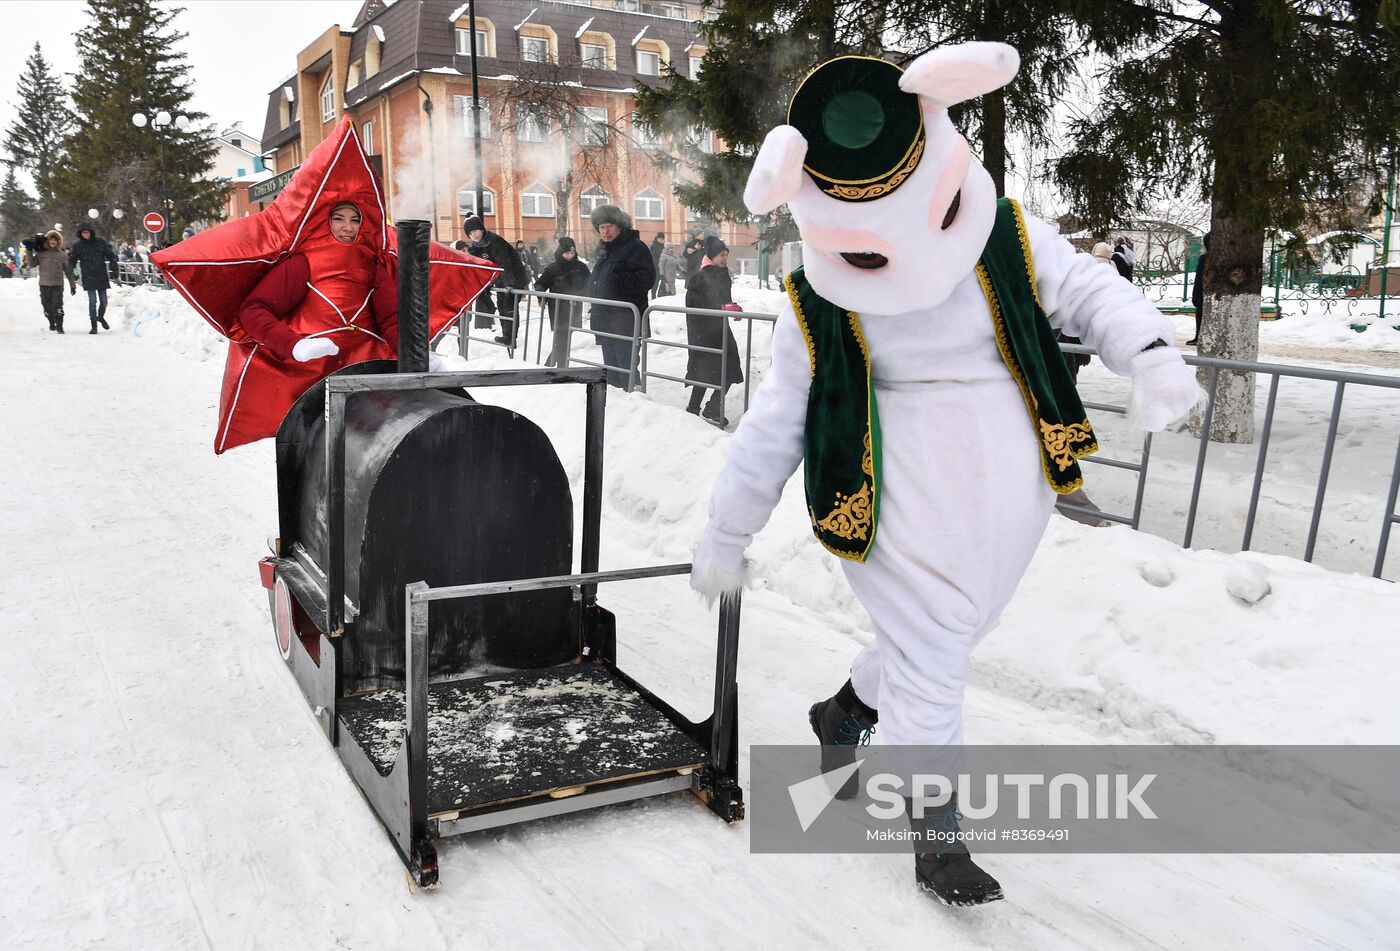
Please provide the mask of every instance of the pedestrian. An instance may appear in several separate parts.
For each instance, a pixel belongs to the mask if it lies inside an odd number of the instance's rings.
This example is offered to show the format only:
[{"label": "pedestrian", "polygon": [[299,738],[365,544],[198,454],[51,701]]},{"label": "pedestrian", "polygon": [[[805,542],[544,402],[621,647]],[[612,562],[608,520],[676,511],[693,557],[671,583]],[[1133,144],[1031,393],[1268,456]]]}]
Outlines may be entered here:
[{"label": "pedestrian", "polygon": [[[559,238],[553,262],[545,268],[533,284],[536,290],[565,295],[587,296],[591,269],[578,258],[576,244],[572,238],[564,236]],[[582,303],[575,301],[564,301],[548,297],[545,302],[549,317],[551,331],[556,329],[556,314],[566,320],[567,327],[580,327],[582,322]],[[564,333],[562,341],[556,336],[556,342],[546,362],[546,366],[555,366],[562,355],[558,352],[561,346],[566,348],[572,334]]]},{"label": "pedestrian", "polygon": [[[688,314],[686,318],[688,343],[694,349],[690,349],[685,377],[692,387],[687,413],[701,413],[701,404],[707,391],[713,393],[703,412],[705,418],[723,427],[729,424],[723,413],[725,393],[732,384],[745,380],[736,341],[724,316]],[[704,264],[693,279],[687,283],[685,303],[687,308],[715,310],[740,310],[732,299],[732,278],[727,265],[729,250],[721,239],[711,235],[706,241]]]},{"label": "pedestrian", "polygon": [[1112,256],[1113,261],[1120,275],[1131,282],[1136,259],[1133,242],[1130,237],[1124,235],[1117,238]]},{"label": "pedestrian", "polygon": [[197,232],[193,225],[187,225],[182,232],[180,240],[184,240],[194,236]]},{"label": "pedestrian", "polygon": [[77,230],[78,238],[69,253],[69,263],[78,269],[82,286],[87,293],[89,306],[90,334],[96,335],[99,323],[104,330],[111,330],[104,317],[108,304],[108,290],[110,286],[108,264],[115,266],[118,262],[118,258],[108,241],[97,236],[92,226],[81,224]]},{"label": "pedestrian", "polygon": [[661,254],[658,263],[660,296],[674,295],[679,274],[680,262],[676,255],[674,245],[666,245]]},{"label": "pedestrian", "polygon": [[495,339],[496,343],[505,345],[510,350],[514,349],[518,326],[519,296],[514,291],[529,287],[529,278],[524,264],[516,250],[502,237],[485,229],[481,216],[472,215],[463,220],[463,229],[471,243],[468,253],[489,261],[503,269],[495,280],[496,296],[494,306],[488,294],[481,295],[474,325],[481,328],[490,328],[492,314],[498,314],[502,331]]},{"label": "pedestrian", "polygon": [[615,205],[602,205],[592,210],[591,221],[601,240],[591,276],[589,296],[629,304],[636,309],[596,304],[591,305],[590,322],[602,350],[610,384],[625,389],[630,388],[631,375],[636,371],[638,356],[636,341],[643,333],[640,318],[647,306],[648,294],[655,282],[655,270],[648,248],[632,225],[632,218]]},{"label": "pedestrian", "polygon": [[1203,250],[1198,259],[1195,271],[1192,292],[1192,303],[1195,313],[1195,332],[1192,338],[1185,345],[1198,346],[1201,330],[1204,294],[1204,278],[1211,239],[1211,235],[1208,231],[1202,238]]},{"label": "pedestrian", "polygon": [[538,271],[533,265],[532,267],[528,248],[523,240],[517,239],[514,244],[514,248],[526,271],[527,280],[527,284],[533,280]]},{"label": "pedestrian", "polygon": [[697,228],[692,230],[690,238],[683,247],[682,254],[684,265],[684,272],[687,283],[692,279],[701,267],[704,256],[704,236],[701,229]]},{"label": "pedestrian", "polygon": [[42,305],[51,331],[64,334],[63,322],[64,314],[62,288],[66,279],[70,289],[70,296],[76,295],[77,283],[75,273],[64,248],[61,234],[56,230],[51,230],[42,236],[42,241],[33,245],[37,250],[34,255],[36,266],[39,272],[39,286]]},{"label": "pedestrian", "polygon": [[653,262],[653,266],[658,276],[656,285],[652,288],[652,297],[654,298],[660,294],[660,257],[665,248],[665,242],[664,233],[658,231],[655,235],[649,247]]}]

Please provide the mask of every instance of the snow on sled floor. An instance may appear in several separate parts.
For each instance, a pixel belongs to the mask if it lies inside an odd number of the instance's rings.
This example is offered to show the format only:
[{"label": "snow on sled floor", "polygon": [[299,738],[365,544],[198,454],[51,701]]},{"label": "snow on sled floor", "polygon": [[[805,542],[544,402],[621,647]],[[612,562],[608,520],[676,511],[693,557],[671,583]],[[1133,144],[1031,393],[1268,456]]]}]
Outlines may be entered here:
[{"label": "snow on sled floor", "polygon": [[[1395,948],[1400,928],[1400,865],[1393,856],[993,855],[982,864],[1003,883],[1008,900],[980,909],[944,909],[916,891],[909,859],[896,855],[750,855],[749,820],[727,827],[687,792],[445,840],[439,891],[411,893],[395,850],[319,728],[276,650],[256,563],[277,523],[272,446],[258,443],[215,458],[210,448],[224,348],[195,343],[203,321],[177,307],[163,343],[157,317],[134,336],[115,290],[110,334],[48,334],[33,281],[0,281],[0,643],[0,946],[7,951],[66,949],[730,948],[859,949]],[[980,651],[966,699],[968,738],[987,743],[1108,743],[1324,741],[1294,725],[1318,723],[1338,742],[1395,742],[1393,672],[1399,602],[1383,584],[1269,560],[1274,593],[1256,605],[1237,605],[1223,589],[1233,556],[1188,551],[1123,530],[1053,527],[1007,618]],[[739,665],[741,765],[749,743],[811,743],[806,707],[836,689],[868,632],[807,532],[799,483],[755,544],[766,571],[744,603]],[[686,560],[727,438],[678,409],[609,393],[603,568]],[[668,701],[678,684],[689,691],[682,713],[705,715],[715,622],[679,579],[615,586],[604,604],[618,615],[619,666]],[[582,470],[581,400],[552,410],[557,392],[518,395],[555,442],[575,483]],[[1162,589],[1137,577],[1138,564],[1169,565],[1178,580]]]},{"label": "snow on sled floor", "polygon": [[[433,684],[429,686],[429,814],[450,813],[559,790],[705,764],[708,753],[602,664],[527,671]],[[344,700],[337,711],[346,726],[382,773],[391,769],[404,737],[404,692],[391,689]]]}]

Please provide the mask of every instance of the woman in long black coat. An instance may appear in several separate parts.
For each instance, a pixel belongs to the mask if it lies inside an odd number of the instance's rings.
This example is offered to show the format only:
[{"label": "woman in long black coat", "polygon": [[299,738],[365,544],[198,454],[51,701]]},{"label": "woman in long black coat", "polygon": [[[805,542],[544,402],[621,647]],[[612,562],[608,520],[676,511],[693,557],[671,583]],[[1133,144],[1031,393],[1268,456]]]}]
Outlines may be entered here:
[{"label": "woman in long black coat", "polygon": [[[589,267],[578,258],[576,244],[572,238],[565,236],[559,238],[553,262],[545,268],[533,284],[536,290],[576,296],[587,296],[590,273]],[[546,298],[546,304],[551,330],[556,329],[556,313],[566,317],[567,323],[574,327],[581,326],[582,304],[578,302]],[[546,366],[555,366],[559,355],[557,351],[561,341],[556,336],[556,344],[547,361]],[[563,337],[564,342],[570,338],[567,332]]]},{"label": "woman in long black coat", "polygon": [[[691,347],[703,347],[716,352],[690,350],[685,377],[689,382],[713,385],[712,395],[704,411],[704,417],[723,426],[729,421],[723,417],[724,394],[731,385],[744,380],[743,370],[735,338],[729,328],[729,319],[722,317],[687,314],[687,336]],[[717,236],[706,238],[707,262],[686,285],[686,308],[718,310],[732,303],[732,280],[727,264],[728,248]],[[687,412],[698,414],[708,386],[693,385]],[[724,352],[723,366],[721,360],[721,348]]]}]

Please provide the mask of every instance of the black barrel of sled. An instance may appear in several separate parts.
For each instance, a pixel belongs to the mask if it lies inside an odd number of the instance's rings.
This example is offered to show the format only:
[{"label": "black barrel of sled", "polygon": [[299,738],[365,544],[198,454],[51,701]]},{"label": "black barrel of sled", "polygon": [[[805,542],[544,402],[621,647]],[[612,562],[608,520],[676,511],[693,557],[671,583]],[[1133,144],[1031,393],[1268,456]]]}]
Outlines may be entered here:
[{"label": "black barrel of sled", "polygon": [[398,371],[407,373],[428,371],[429,335],[429,265],[430,221],[400,220],[396,225],[398,252]]}]

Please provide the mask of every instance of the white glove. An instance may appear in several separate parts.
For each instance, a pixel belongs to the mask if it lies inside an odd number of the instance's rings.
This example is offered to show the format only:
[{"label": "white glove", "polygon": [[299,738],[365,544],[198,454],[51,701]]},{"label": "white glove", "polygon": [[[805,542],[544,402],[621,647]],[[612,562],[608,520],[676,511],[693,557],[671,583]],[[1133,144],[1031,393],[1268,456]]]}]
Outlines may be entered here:
[{"label": "white glove", "polygon": [[744,545],[733,536],[717,532],[711,524],[704,531],[693,555],[690,579],[691,587],[704,598],[708,606],[713,606],[716,597],[734,595],[748,583],[748,566],[744,556]]},{"label": "white glove", "polygon": [[1130,396],[1128,417],[1130,424],[1152,432],[1159,431],[1191,410],[1202,396],[1194,369],[1186,365],[1179,350],[1169,345],[1145,351],[1133,357],[1129,364],[1129,376],[1133,384]]},{"label": "white glove", "polygon": [[430,372],[439,372],[450,369],[447,363],[435,353],[430,351],[428,357],[428,368]]},{"label": "white glove", "polygon": [[307,362],[338,354],[340,349],[334,342],[324,337],[308,337],[300,340],[295,344],[292,353],[293,358],[299,362]]}]

